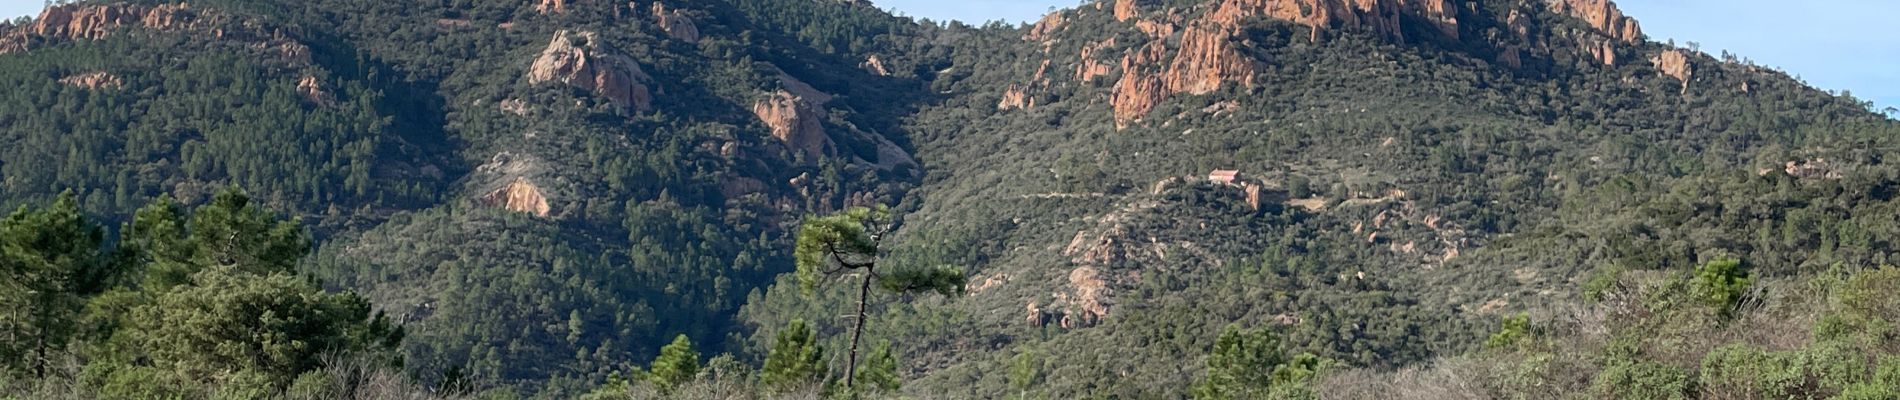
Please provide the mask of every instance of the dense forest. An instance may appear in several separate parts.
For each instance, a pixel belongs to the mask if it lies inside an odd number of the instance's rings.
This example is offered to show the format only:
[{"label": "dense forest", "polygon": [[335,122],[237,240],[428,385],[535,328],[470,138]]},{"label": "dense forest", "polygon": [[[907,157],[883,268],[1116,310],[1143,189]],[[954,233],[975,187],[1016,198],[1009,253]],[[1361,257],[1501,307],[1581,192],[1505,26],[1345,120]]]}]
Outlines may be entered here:
[{"label": "dense forest", "polygon": [[1145,398],[1505,398],[1900,399],[1900,271],[1900,164],[1888,164],[1900,123],[1850,95],[1826,92],[1740,56],[1647,37],[1608,0],[1094,0],[1023,26],[898,18],[863,0],[203,0],[66,1],[0,29],[0,316],[0,398],[146,399]]}]

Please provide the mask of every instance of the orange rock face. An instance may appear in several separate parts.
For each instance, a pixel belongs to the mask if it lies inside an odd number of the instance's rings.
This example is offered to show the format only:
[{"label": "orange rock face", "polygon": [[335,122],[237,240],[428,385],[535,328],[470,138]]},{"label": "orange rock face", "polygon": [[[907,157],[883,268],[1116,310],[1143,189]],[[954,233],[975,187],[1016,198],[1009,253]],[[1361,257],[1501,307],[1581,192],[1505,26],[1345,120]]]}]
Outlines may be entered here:
[{"label": "orange rock face", "polygon": [[557,82],[586,89],[609,99],[620,107],[644,112],[651,108],[652,97],[645,83],[651,79],[634,61],[605,47],[592,32],[571,33],[564,30],[556,33],[549,45],[533,63],[528,74],[530,84]]},{"label": "orange rock face", "polygon": [[37,42],[54,42],[76,40],[96,40],[106,38],[113,30],[124,27],[134,27],[157,30],[184,30],[198,27],[203,18],[185,3],[150,6],[131,4],[108,4],[104,5],[80,4],[57,6],[46,8],[38,18],[28,24],[0,31],[0,54],[26,51]]},{"label": "orange rock face", "polygon": [[1112,90],[1111,99],[1117,127],[1124,128],[1130,123],[1139,120],[1171,94],[1161,76],[1161,71],[1155,71],[1152,66],[1161,65],[1167,49],[1162,42],[1154,42],[1138,50],[1125,55],[1121,63],[1123,74]]},{"label": "orange rock face", "polygon": [[788,146],[813,159],[828,153],[833,146],[831,139],[825,132],[821,120],[824,115],[821,102],[816,102],[787,90],[779,90],[760,100],[753,107],[753,112],[763,123],[769,127],[773,136]]},{"label": "orange rock face", "polygon": [[682,11],[675,9],[668,9],[663,3],[655,2],[651,10],[657,24],[670,36],[676,39],[692,43],[697,43],[701,36],[694,21]]},{"label": "orange rock face", "polygon": [[884,63],[877,55],[871,55],[859,66],[870,72],[879,76],[889,76],[891,75]]},{"label": "orange rock face", "polygon": [[1694,72],[1688,55],[1678,49],[1672,49],[1659,54],[1650,60],[1655,67],[1663,74],[1678,79],[1682,84],[1682,92],[1686,93]]},{"label": "orange rock face", "polygon": [[322,82],[315,76],[307,75],[299,80],[297,87],[299,92],[305,99],[313,104],[324,106],[331,106],[335,104],[335,98],[333,94],[323,86]]},{"label": "orange rock face", "polygon": [[501,208],[542,217],[548,216],[551,210],[548,201],[537,186],[533,184],[525,178],[517,177],[514,181],[503,187],[487,194],[480,199],[481,203],[489,207]]},{"label": "orange rock face", "polygon": [[1066,22],[1066,19],[1060,10],[1046,15],[1036,23],[1024,37],[1025,40],[1036,41],[1041,41],[1049,39],[1054,34],[1060,30]]},{"label": "orange rock face", "polygon": [[1099,77],[1107,75],[1111,72],[1112,66],[1099,59],[1102,53],[1116,45],[1115,38],[1110,38],[1101,42],[1084,46],[1081,52],[1080,61],[1076,66],[1075,79],[1082,82],[1091,82]]},{"label": "orange rock face", "polygon": [[997,106],[997,110],[1024,109],[1028,109],[1033,108],[1035,104],[1034,100],[1028,96],[1023,87],[1016,85],[1011,85],[1005,92]]},{"label": "orange rock face", "polygon": [[570,2],[569,0],[541,0],[536,7],[537,11],[544,14],[549,13],[558,13],[565,12]]},{"label": "orange rock face", "polygon": [[1242,82],[1251,84],[1251,79],[1257,69],[1255,61],[1246,57],[1233,48],[1230,40],[1236,33],[1235,28],[1224,26],[1196,25],[1182,32],[1179,50],[1163,79],[1167,90],[1174,93],[1204,94],[1218,90],[1225,82]]},{"label": "orange rock face", "polygon": [[59,80],[60,83],[72,86],[89,89],[114,89],[122,86],[122,82],[120,78],[103,71],[87,72],[66,77]]},{"label": "orange rock face", "polygon": [[1690,65],[1688,56],[1678,48],[1663,52],[1650,60],[1665,75],[1673,77],[1686,84],[1691,79],[1693,72],[1692,66]]},{"label": "orange rock face", "polygon": [[1444,33],[1456,37],[1458,30],[1458,9],[1448,0],[1223,0],[1210,16],[1214,21],[1224,24],[1237,24],[1253,17],[1263,17],[1285,20],[1305,25],[1312,29],[1314,40],[1324,30],[1337,26],[1369,29],[1389,37],[1402,38],[1401,19],[1404,14],[1416,15],[1434,23]]},{"label": "orange rock face", "polygon": [[1114,10],[1115,18],[1119,21],[1126,21],[1135,18],[1138,14],[1139,10],[1135,0],[1117,0]]},{"label": "orange rock face", "polygon": [[1643,34],[1639,24],[1635,19],[1625,16],[1612,0],[1547,0],[1552,11],[1559,14],[1568,15],[1582,20],[1600,33],[1613,39],[1627,43],[1636,43],[1642,40]]}]

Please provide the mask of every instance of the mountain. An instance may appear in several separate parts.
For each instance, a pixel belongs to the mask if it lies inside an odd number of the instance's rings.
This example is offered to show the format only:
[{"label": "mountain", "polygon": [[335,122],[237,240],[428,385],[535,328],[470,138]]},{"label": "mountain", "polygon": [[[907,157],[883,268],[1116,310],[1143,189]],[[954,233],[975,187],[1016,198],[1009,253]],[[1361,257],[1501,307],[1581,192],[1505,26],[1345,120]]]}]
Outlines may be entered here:
[{"label": "mountain", "polygon": [[[331,291],[355,293],[403,328],[402,367],[420,385],[570,399],[642,367],[678,334],[729,364],[761,364],[787,326],[810,324],[824,349],[847,348],[852,288],[799,289],[791,250],[801,219],[858,206],[890,205],[902,216],[884,257],[895,265],[960,265],[969,282],[958,296],[877,295],[866,342],[888,345],[907,395],[926,397],[1173,398],[1214,396],[1227,325],[1272,333],[1276,351],[1327,360],[1321,392],[1487,365],[1544,372],[1466,374],[1493,397],[1532,396],[1534,386],[1619,398],[1628,367],[1711,386],[1730,345],[1785,351],[1824,347],[1834,335],[1770,341],[1731,320],[1900,320],[1877,305],[1838,310],[1820,305],[1847,289],[1818,294],[1790,289],[1826,279],[1875,285],[1891,255],[1896,169],[1883,160],[1900,124],[1771,68],[1652,41],[1609,0],[1100,0],[1053,12],[1031,26],[926,23],[888,15],[867,2],[830,0],[137,1],[79,1],[0,28],[0,206],[45,205],[68,191],[109,227],[161,194],[198,208],[230,186],[302,223],[317,243],[296,270]],[[1690,308],[1669,294],[1727,259],[1743,261],[1754,308]],[[1522,314],[1538,340],[1498,340]],[[1889,338],[1859,345],[1875,365],[1892,353]],[[1689,345],[1657,331],[1728,336]],[[1841,377],[1809,393],[1838,394],[1860,381]],[[1601,318],[1636,308],[1644,318]]]}]

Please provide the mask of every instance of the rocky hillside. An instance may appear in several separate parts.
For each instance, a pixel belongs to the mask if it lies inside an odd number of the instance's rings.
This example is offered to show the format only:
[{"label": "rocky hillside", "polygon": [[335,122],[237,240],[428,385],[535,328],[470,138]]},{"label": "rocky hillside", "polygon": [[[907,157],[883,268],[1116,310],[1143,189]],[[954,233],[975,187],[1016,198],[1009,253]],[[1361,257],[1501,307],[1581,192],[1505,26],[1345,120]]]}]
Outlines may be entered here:
[{"label": "rocky hillside", "polygon": [[[1541,317],[1588,301],[1581,288],[1610,270],[1672,271],[1727,257],[1746,257],[1762,277],[1796,279],[1829,265],[1878,265],[1896,253],[1875,227],[1895,175],[1881,155],[1900,125],[1770,68],[1652,41],[1609,0],[1101,0],[1054,12],[1028,26],[923,23],[891,16],[864,2],[816,0],[163,1],[78,1],[0,31],[0,205],[40,204],[69,189],[109,221],[163,193],[197,206],[218,187],[237,186],[304,222],[319,239],[314,257],[299,268],[334,290],[355,290],[405,328],[404,366],[427,387],[458,384],[566,399],[647,362],[675,334],[746,364],[763,360],[778,330],[797,318],[812,322],[826,349],[844,348],[848,293],[797,290],[789,251],[798,218],[867,204],[893,205],[903,216],[887,258],[901,264],[962,266],[971,274],[964,294],[950,298],[893,296],[875,304],[869,340],[893,346],[906,392],[920,396],[1177,398],[1210,373],[1202,366],[1223,325],[1270,329],[1289,352],[1313,353],[1345,368],[1402,369],[1477,350],[1503,317],[1523,312]],[[1784,186],[1781,204],[1723,204],[1724,192],[1697,193],[1711,181],[1733,181],[1732,194]]]}]

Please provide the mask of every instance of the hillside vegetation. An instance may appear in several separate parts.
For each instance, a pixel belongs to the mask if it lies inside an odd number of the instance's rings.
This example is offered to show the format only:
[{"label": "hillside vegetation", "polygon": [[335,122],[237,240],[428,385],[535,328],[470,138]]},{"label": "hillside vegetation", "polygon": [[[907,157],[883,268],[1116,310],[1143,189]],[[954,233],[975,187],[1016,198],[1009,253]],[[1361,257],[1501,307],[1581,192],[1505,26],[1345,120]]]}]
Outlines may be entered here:
[{"label": "hillside vegetation", "polygon": [[0,27],[0,206],[18,210],[0,224],[1,396],[20,398],[1515,398],[1882,399],[1900,385],[1900,304],[1893,301],[1900,167],[1886,162],[1900,125],[1859,100],[1814,89],[1776,69],[1651,38],[1607,0],[1100,0],[1053,12],[1035,24],[977,26],[894,17],[866,2],[826,0],[468,0],[413,2],[350,0],[75,1]]}]

